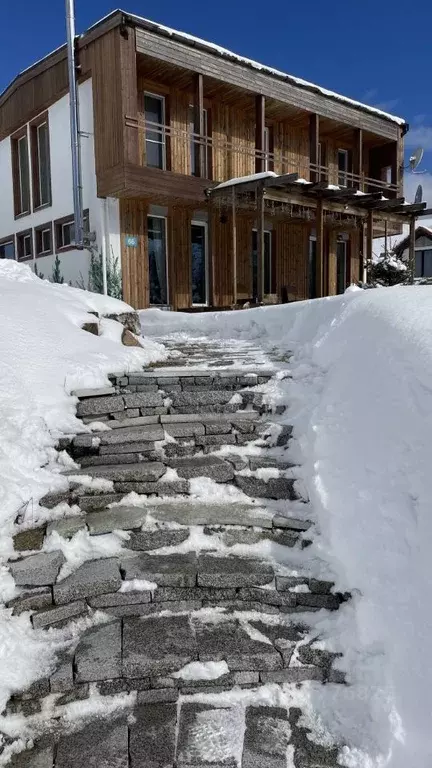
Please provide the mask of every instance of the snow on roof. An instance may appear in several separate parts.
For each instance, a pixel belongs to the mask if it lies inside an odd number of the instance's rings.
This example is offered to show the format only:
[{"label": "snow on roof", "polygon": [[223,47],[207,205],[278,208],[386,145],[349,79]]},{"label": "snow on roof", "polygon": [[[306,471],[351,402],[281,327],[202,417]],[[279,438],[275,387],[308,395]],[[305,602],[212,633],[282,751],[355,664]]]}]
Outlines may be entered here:
[{"label": "snow on roof", "polygon": [[271,171],[263,172],[256,173],[241,177],[232,178],[215,186],[213,189],[221,189],[227,187],[236,186],[244,183],[251,182],[271,177],[276,177],[279,175]]},{"label": "snow on roof", "polygon": [[134,14],[130,14],[123,10],[119,9],[124,14],[138,23],[142,23],[153,26],[155,32],[162,32],[172,37],[176,36],[190,43],[196,44],[213,52],[222,57],[229,58],[267,74],[286,80],[295,85],[315,90],[323,95],[337,100],[343,103],[362,109],[378,116],[392,121],[400,125],[404,125],[406,121],[404,119],[332,91],[305,80],[286,73],[271,67],[262,64],[254,60],[239,55],[214,43],[209,42],[184,32],[179,31]]}]

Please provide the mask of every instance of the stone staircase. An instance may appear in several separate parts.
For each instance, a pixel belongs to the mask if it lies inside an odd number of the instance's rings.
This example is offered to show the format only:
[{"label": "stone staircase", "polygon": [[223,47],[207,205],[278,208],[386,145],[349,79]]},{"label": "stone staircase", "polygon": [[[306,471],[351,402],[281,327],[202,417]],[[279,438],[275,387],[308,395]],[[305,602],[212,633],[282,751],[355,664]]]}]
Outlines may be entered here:
[{"label": "stone staircase", "polygon": [[[335,665],[337,655],[322,649],[311,627],[315,611],[336,611],[349,596],[336,593],[331,580],[313,577],[307,566],[307,549],[314,535],[313,516],[296,475],[296,467],[284,457],[293,430],[284,423],[283,406],[271,412],[262,389],[278,371],[278,365],[251,344],[232,342],[228,358],[226,345],[201,340],[185,344],[169,338],[161,340],[173,351],[168,364],[126,375],[112,375],[109,389],[79,391],[78,415],[92,431],[61,439],[59,445],[79,466],[66,472],[67,490],[46,496],[40,504],[51,509],[66,502],[71,512],[41,528],[21,530],[15,537],[16,560],[9,567],[22,593],[9,604],[15,614],[30,610],[34,629],[64,628],[76,621],[79,628],[52,674],[10,700],[7,713],[24,715],[36,745],[11,759],[15,768],[237,768],[337,768],[339,747],[317,744],[301,718],[301,685],[342,685],[345,677]],[[89,560],[64,578],[65,558],[61,550],[45,546],[59,536],[69,541],[82,531],[94,543],[114,532],[124,544],[116,555]],[[73,725],[67,713],[81,704],[86,715]],[[106,702],[105,717],[98,717],[101,699]]]}]

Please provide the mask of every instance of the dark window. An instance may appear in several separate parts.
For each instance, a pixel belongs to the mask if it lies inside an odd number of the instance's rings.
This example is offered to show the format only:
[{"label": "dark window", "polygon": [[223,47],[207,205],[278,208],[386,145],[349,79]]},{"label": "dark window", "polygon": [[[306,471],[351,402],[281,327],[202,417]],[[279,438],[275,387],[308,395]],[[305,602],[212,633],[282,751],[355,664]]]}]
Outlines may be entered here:
[{"label": "dark window", "polygon": [[[274,276],[274,271],[272,268],[272,247],[271,232],[265,229],[264,234],[264,295],[269,295],[275,293]],[[252,278],[253,298],[256,298],[258,294],[258,264],[257,247],[258,241],[257,234],[257,230],[252,230]]]},{"label": "dark window", "polygon": [[207,228],[205,223],[192,222],[191,227],[191,251],[192,263],[191,267],[192,285],[192,304],[199,305],[207,305]]},{"label": "dark window", "polygon": [[204,146],[203,155],[203,163],[202,178],[209,178],[209,165],[208,161],[209,155],[208,130],[208,113],[207,109],[203,109],[204,127],[204,132],[203,137],[199,138],[195,133],[194,111],[194,107],[191,105],[189,109],[189,115],[191,138],[191,175],[196,175],[196,159],[197,147]]},{"label": "dark window", "polygon": [[347,241],[337,241],[337,284],[336,286],[338,295],[345,292],[347,279]]},{"label": "dark window", "polygon": [[18,233],[16,237],[17,241],[17,255],[19,261],[31,259],[33,255],[32,229],[19,233]]},{"label": "dark window", "polygon": [[32,164],[33,202],[34,209],[51,204],[50,152],[48,115],[47,114],[30,124]]},{"label": "dark window", "polygon": [[349,157],[348,150],[344,149],[338,149],[338,182],[339,186],[347,186],[347,176],[349,168]]},{"label": "dark window", "polygon": [[144,102],[146,149],[146,164],[151,167],[164,169],[166,165],[165,130],[165,97],[145,92],[144,97]]},{"label": "dark window", "polygon": [[49,223],[35,228],[35,238],[36,256],[50,255],[53,251],[52,234],[52,227],[51,223]]},{"label": "dark window", "polygon": [[[74,248],[75,236],[74,216],[70,215],[70,216],[54,221],[56,250],[64,248]],[[83,230],[85,234],[89,232],[89,211],[85,210],[83,216]]]},{"label": "dark window", "polygon": [[9,237],[3,239],[0,243],[0,259],[15,259],[15,247],[13,234]]},{"label": "dark window", "polygon": [[415,255],[415,277],[432,277],[432,248],[428,248],[430,249],[416,250]]},{"label": "dark window", "polygon": [[148,224],[148,261],[149,259],[150,304],[161,305],[166,305],[168,301],[167,273],[166,268],[167,259],[166,238],[166,219],[162,217],[152,216],[148,216],[147,220]]},{"label": "dark window", "polygon": [[29,152],[27,131],[27,127],[19,132],[20,133],[11,139],[13,184],[15,217],[30,213],[31,202],[30,199],[30,175]]},{"label": "dark window", "polygon": [[327,173],[327,148],[325,143],[319,141],[318,146],[318,159],[317,163],[318,167],[317,180],[320,181],[327,181],[328,178]]},{"label": "dark window", "polygon": [[316,259],[317,253],[317,246],[316,239],[311,237],[309,240],[308,267],[309,296],[310,300],[317,297],[316,280],[316,273],[317,263]]}]

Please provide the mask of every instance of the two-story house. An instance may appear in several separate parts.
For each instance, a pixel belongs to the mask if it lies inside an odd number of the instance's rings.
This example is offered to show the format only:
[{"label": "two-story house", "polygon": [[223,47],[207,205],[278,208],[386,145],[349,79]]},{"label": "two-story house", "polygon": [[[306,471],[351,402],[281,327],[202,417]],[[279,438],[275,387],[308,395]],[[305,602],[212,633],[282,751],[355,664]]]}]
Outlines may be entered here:
[{"label": "two-story house", "polygon": [[[184,309],[209,306],[226,307],[246,300],[281,301],[334,294],[362,276],[366,260],[371,259],[373,238],[383,233],[394,234],[426,204],[407,205],[402,197],[403,138],[408,126],[403,120],[238,56],[222,48],[119,10],[101,20],[76,39],[83,199],[86,230],[94,234],[92,246],[121,262],[124,298],[139,309],[153,305]],[[40,274],[50,277],[57,254],[64,279],[75,283],[87,285],[91,250],[76,250],[74,243],[67,53],[65,45],[17,76],[0,97],[0,175],[2,183],[0,214],[0,255],[32,263]]]}]

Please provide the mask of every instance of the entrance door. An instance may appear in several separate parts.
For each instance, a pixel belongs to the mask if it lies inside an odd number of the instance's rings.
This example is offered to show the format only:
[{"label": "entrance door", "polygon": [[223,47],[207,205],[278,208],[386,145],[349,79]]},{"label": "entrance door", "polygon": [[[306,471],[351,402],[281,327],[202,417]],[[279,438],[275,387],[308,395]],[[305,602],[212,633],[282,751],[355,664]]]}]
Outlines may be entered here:
[{"label": "entrance door", "polygon": [[191,228],[191,262],[192,290],[192,304],[204,306],[208,304],[208,269],[207,226],[205,222],[192,221]]},{"label": "entrance door", "polygon": [[[264,235],[264,295],[275,293],[274,279],[272,273],[271,231],[265,230]],[[256,299],[258,295],[258,270],[257,247],[257,230],[253,228],[252,233],[252,286],[253,298]]]},{"label": "entrance door", "polygon": [[308,269],[309,297],[310,298],[317,298],[316,283],[316,267],[317,245],[315,237],[309,237]]},{"label": "entrance door", "polygon": [[337,293],[340,294],[344,293],[346,288],[347,268],[347,241],[337,241],[337,279],[336,283]]},{"label": "entrance door", "polygon": [[167,265],[166,228],[166,218],[157,216],[148,216],[148,249],[149,271],[149,301],[150,305],[168,305]]}]

